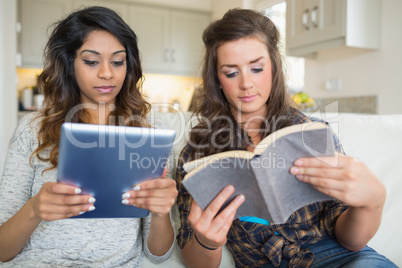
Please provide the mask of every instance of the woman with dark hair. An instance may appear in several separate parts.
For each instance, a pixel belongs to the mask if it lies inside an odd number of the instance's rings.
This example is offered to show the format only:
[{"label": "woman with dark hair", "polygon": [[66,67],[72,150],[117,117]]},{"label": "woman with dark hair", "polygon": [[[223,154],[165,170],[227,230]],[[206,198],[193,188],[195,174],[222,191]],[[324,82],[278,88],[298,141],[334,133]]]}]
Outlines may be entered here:
[{"label": "woman with dark hair", "polygon": [[59,143],[61,125],[65,122],[151,127],[145,118],[151,106],[141,97],[142,73],[136,35],[126,23],[112,10],[101,7],[90,7],[75,12],[56,24],[45,49],[45,60],[44,69],[38,79],[38,85],[46,96],[41,111],[27,115],[20,121],[10,142],[3,175],[0,182],[0,259],[5,267],[58,267],[63,266],[86,267],[141,267],[144,253],[152,262],[161,263],[170,256],[174,245],[174,233],[170,219],[170,211],[177,195],[176,184],[174,180],[167,178],[159,178],[141,183],[122,195],[122,203],[150,210],[150,216],[143,218],[97,219],[66,219],[95,209],[93,196],[84,194],[80,195],[81,188],[56,182]]},{"label": "woman with dark hair", "polygon": [[209,25],[203,33],[203,39],[206,49],[202,76],[203,80],[203,93],[195,112],[201,122],[191,130],[188,144],[181,153],[176,175],[179,192],[177,201],[181,217],[181,226],[177,239],[182,251],[184,263],[189,267],[219,267],[222,256],[222,246],[227,245],[233,257],[236,267],[340,267],[348,264],[352,267],[396,267],[391,262],[365,245],[376,233],[381,221],[381,215],[385,200],[385,187],[364,164],[344,155],[337,137],[333,135],[337,152],[336,157],[297,159],[290,171],[298,179],[310,184],[318,190],[333,197],[333,200],[311,204],[298,210],[283,224],[274,224],[252,215],[234,219],[237,209],[244,201],[244,196],[240,195],[221,211],[222,205],[234,191],[234,186],[227,186],[203,211],[181,184],[185,174],[183,163],[220,152],[239,149],[252,151],[261,140],[272,132],[291,125],[320,120],[316,118],[309,118],[292,106],[286,90],[281,57],[278,47],[279,33],[270,19],[257,12],[250,10],[234,9],[228,11],[223,18]]}]

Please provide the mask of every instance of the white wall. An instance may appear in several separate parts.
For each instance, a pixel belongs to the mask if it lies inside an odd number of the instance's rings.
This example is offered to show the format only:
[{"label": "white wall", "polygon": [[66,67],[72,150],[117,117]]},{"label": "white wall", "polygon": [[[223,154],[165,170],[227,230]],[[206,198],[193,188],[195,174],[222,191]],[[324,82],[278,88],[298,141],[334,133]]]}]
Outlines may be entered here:
[{"label": "white wall", "polygon": [[[402,113],[402,36],[401,32],[402,20],[400,13],[402,10],[402,0],[382,0],[382,10],[378,11],[382,13],[381,38],[381,49],[377,51],[369,51],[354,49],[335,49],[319,53],[316,59],[306,59],[305,84],[305,91],[314,97],[333,97],[377,95],[379,98],[378,109],[380,114],[387,114]],[[330,92],[325,91],[325,80],[332,78],[342,78],[342,90]]]},{"label": "white wall", "polygon": [[15,30],[16,14],[16,0],[0,0],[0,177],[2,173],[5,155],[7,150],[7,146],[10,138],[16,125],[17,119],[17,105],[16,76],[16,43],[16,34]]},{"label": "white wall", "polygon": [[241,0],[212,0],[212,20],[216,20],[221,18],[225,13],[228,9],[238,7],[242,7],[243,1]]},{"label": "white wall", "polygon": [[258,0],[210,0],[211,2],[212,18],[212,20],[216,20],[221,18],[229,9],[235,8],[239,8],[254,9],[255,7],[255,2]]},{"label": "white wall", "polygon": [[134,2],[148,4],[154,4],[160,6],[169,6],[188,9],[192,9],[210,12],[211,10],[211,1],[215,1],[213,0],[119,0],[121,1]]}]

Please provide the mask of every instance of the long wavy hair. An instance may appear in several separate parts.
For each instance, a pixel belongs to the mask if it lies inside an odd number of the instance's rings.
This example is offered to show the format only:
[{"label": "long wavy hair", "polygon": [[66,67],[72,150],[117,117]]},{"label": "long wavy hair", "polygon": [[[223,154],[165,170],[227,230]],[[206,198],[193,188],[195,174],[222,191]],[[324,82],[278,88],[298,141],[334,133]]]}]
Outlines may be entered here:
[{"label": "long wavy hair", "polygon": [[[38,86],[45,96],[43,105],[40,114],[40,128],[38,134],[39,145],[33,153],[31,157],[37,156],[41,161],[50,161],[52,166],[46,170],[57,168],[58,153],[61,125],[66,121],[80,123],[87,123],[88,119],[85,109],[77,108],[81,104],[80,91],[75,78],[74,63],[76,52],[83,44],[90,33],[97,30],[108,32],[117,38],[124,47],[126,51],[127,70],[125,80],[115,102],[115,109],[110,113],[109,124],[135,126],[150,126],[146,123],[145,118],[150,109],[150,104],[145,101],[141,94],[141,89],[143,81],[143,76],[136,35],[133,31],[121,18],[117,13],[107,8],[94,6],[82,9],[72,13],[64,19],[56,23],[49,39],[45,47],[44,58],[44,69],[38,78]],[[111,118],[119,118],[119,120],[111,120]]]},{"label": "long wavy hair", "polygon": [[231,9],[222,18],[210,24],[205,30],[202,37],[205,47],[205,53],[202,72],[203,84],[194,112],[200,119],[200,123],[191,130],[189,144],[192,148],[192,157],[197,158],[225,151],[240,149],[246,149],[251,143],[250,138],[242,128],[242,122],[237,122],[231,112],[227,100],[220,88],[217,70],[217,50],[222,44],[248,37],[257,37],[261,41],[266,44],[272,66],[272,89],[266,104],[268,108],[268,113],[261,126],[260,133],[262,139],[274,131],[293,124],[296,111],[291,105],[291,100],[286,89],[284,73],[282,63],[282,58],[279,48],[280,35],[274,23],[267,17],[253,10],[241,9]]}]

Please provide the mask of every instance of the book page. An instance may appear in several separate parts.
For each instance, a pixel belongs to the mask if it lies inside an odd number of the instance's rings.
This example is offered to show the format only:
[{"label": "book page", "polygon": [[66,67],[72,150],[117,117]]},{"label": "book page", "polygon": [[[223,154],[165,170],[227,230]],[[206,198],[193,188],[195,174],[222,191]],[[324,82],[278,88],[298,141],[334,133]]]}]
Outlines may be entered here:
[{"label": "book page", "polygon": [[328,128],[325,123],[319,122],[306,122],[308,123],[298,124],[286,127],[272,133],[263,139],[256,147],[254,151],[255,156],[256,155],[260,155],[267,148],[273,143],[280,138],[292,133],[318,129]]},{"label": "book page", "polygon": [[251,159],[254,155],[254,153],[247,151],[238,150],[234,151],[229,151],[216,154],[198,159],[188,162],[183,165],[183,169],[187,172],[188,175],[194,174],[194,173],[212,163],[221,160],[219,159],[230,158],[238,158]]}]

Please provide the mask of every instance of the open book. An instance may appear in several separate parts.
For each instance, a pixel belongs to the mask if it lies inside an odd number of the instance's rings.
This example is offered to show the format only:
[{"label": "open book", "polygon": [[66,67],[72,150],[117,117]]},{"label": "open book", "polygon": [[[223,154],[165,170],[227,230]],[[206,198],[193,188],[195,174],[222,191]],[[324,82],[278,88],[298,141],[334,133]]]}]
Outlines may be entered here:
[{"label": "open book", "polygon": [[187,173],[183,181],[183,185],[202,209],[206,208],[222,189],[228,185],[234,185],[235,191],[222,207],[226,207],[237,195],[241,194],[245,195],[245,201],[237,211],[236,218],[244,216],[252,216],[265,219],[272,223],[278,224],[286,222],[292,213],[303,206],[320,201],[331,200],[333,198],[318,191],[308,184],[298,180],[289,171],[296,159],[304,157],[332,156],[336,154],[331,130],[324,123],[318,122],[303,123],[284,128],[272,133],[261,141],[255,148],[254,153],[240,150],[224,152],[209,156],[186,163],[183,167]]}]

